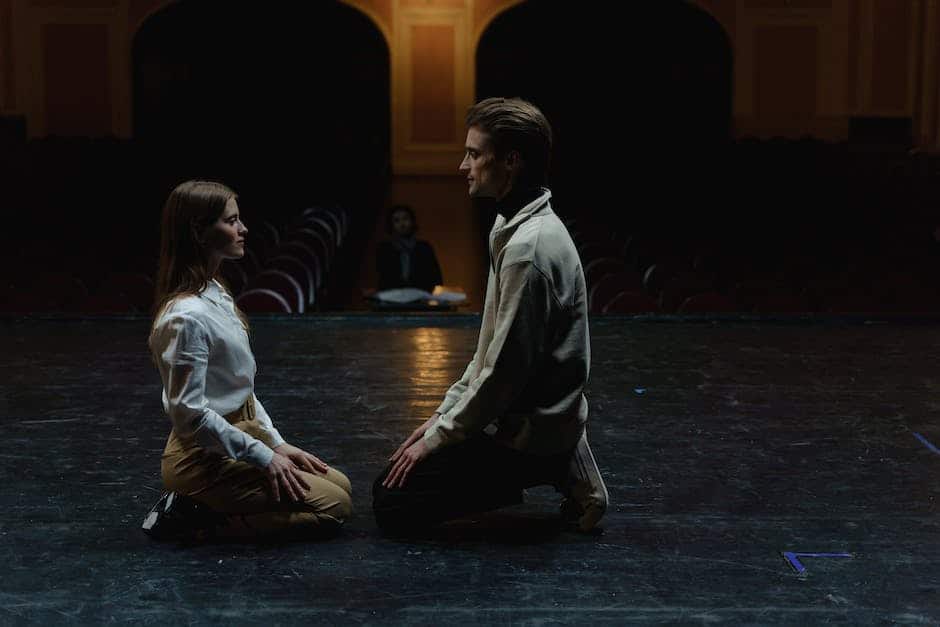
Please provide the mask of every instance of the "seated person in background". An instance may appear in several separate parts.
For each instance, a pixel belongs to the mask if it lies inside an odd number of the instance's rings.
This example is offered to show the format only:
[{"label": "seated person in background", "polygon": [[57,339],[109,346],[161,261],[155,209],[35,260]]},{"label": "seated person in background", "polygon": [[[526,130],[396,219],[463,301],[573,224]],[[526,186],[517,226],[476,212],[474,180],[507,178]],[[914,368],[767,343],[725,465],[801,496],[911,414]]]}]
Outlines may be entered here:
[{"label": "seated person in background", "polygon": [[389,241],[380,243],[377,253],[377,270],[379,277],[378,289],[383,290],[395,288],[412,287],[429,292],[433,291],[435,286],[443,283],[441,271],[433,249],[429,243],[415,238],[417,224],[412,207],[405,205],[395,205],[389,209],[387,221],[387,230],[391,237]]}]

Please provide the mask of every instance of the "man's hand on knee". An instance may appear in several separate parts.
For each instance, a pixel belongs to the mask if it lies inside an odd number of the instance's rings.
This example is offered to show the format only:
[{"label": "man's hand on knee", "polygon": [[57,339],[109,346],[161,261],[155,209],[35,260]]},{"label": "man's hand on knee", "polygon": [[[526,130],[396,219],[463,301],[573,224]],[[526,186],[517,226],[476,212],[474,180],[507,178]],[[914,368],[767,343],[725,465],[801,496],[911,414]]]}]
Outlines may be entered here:
[{"label": "man's hand on knee", "polygon": [[442,415],[437,412],[436,411],[428,420],[414,430],[410,436],[401,444],[389,460],[391,462],[395,462],[399,459],[403,452],[423,437],[428,428]]},{"label": "man's hand on knee", "polygon": [[408,477],[416,465],[428,456],[430,452],[422,439],[418,439],[414,443],[407,447],[398,457],[382,485],[389,489],[399,487],[403,487]]}]

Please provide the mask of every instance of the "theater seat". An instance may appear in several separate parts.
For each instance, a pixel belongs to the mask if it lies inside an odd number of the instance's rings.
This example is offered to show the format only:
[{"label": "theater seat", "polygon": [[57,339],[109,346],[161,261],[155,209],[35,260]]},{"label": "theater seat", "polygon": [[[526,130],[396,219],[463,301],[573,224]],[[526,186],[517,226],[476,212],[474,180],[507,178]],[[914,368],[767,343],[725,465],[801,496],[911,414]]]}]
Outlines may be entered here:
[{"label": "theater seat", "polygon": [[660,310],[656,301],[644,293],[637,291],[623,291],[616,295],[607,303],[601,306],[600,311],[606,314],[624,314],[655,313]]},{"label": "theater seat", "polygon": [[289,303],[279,294],[272,290],[261,288],[247,290],[237,298],[236,303],[242,310],[248,313],[293,313]]},{"label": "theater seat", "polygon": [[[115,296],[121,296],[132,305],[133,309],[141,313],[149,312],[153,304],[154,286],[153,282],[148,276],[139,273],[123,272],[109,274],[95,291],[94,296],[101,298],[100,302],[103,306],[108,304],[110,298],[113,302],[113,306],[116,306]],[[85,305],[90,301],[86,300]]]},{"label": "theater seat", "polygon": [[17,313],[73,311],[83,303],[89,296],[89,292],[82,281],[66,273],[51,272],[32,277],[25,277],[17,282],[17,286],[8,290],[3,307],[4,311]]},{"label": "theater seat", "polygon": [[313,271],[305,264],[295,257],[288,255],[279,255],[270,259],[267,263],[267,269],[273,269],[283,271],[291,276],[300,283],[305,295],[307,305],[314,305],[316,297],[316,277]]},{"label": "theater seat", "polygon": [[85,314],[119,314],[144,313],[133,303],[123,293],[101,293],[99,292],[85,299],[73,308],[76,311]]},{"label": "theater seat", "polygon": [[588,299],[589,303],[589,310],[593,313],[597,313],[618,294],[622,292],[642,292],[642,281],[640,276],[635,272],[624,270],[620,272],[605,275],[598,280],[595,285],[589,287]]},{"label": "theater seat", "polygon": [[712,291],[694,295],[686,298],[678,308],[677,313],[683,314],[698,313],[730,313],[739,311],[738,306],[730,299],[717,292]]},{"label": "theater seat", "polygon": [[252,280],[249,286],[250,289],[262,288],[270,290],[282,296],[289,305],[292,312],[299,313],[304,313],[306,306],[306,300],[302,287],[295,278],[280,270],[271,269],[263,271]]},{"label": "theater seat", "polygon": [[317,247],[311,240],[304,241],[293,239],[294,234],[292,234],[291,239],[280,246],[277,251],[277,256],[287,255],[295,258],[301,261],[314,275],[317,290],[322,287],[325,279],[325,272],[328,266],[326,265],[325,260],[328,254],[324,248]]},{"label": "theater seat", "polygon": [[584,276],[588,289],[592,288],[604,275],[626,272],[626,264],[620,259],[616,257],[605,256],[584,262]]}]

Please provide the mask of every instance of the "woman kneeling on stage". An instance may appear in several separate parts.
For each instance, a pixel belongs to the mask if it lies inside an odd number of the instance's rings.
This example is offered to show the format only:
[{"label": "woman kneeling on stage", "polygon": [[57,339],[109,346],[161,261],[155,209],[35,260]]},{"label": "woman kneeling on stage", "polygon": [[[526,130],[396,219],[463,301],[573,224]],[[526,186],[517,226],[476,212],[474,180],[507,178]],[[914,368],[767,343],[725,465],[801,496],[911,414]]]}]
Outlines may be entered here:
[{"label": "woman kneeling on stage", "polygon": [[351,512],[351,486],[347,477],[311,454],[284,441],[254,392],[256,365],[249,341],[248,323],[219,277],[222,262],[243,257],[247,230],[240,218],[236,194],[221,183],[190,181],[175,187],[164,205],[155,315],[148,343],[163,381],[163,406],[173,425],[160,464],[166,491],[147,516],[142,527],[149,536],[161,540],[247,539],[324,536],[334,534]]}]

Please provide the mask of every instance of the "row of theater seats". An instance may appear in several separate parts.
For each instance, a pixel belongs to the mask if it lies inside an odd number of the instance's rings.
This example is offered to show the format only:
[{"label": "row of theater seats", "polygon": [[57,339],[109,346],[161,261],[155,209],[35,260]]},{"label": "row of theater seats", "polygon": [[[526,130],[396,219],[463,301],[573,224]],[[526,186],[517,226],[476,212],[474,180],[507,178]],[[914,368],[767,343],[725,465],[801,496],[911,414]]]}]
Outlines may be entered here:
[{"label": "row of theater seats", "polygon": [[348,233],[349,223],[348,213],[340,207],[326,208],[309,208],[280,228],[264,220],[249,229],[245,257],[237,262],[224,264],[222,272],[240,307],[246,312],[289,313],[304,313],[318,306],[338,251],[342,247]]},{"label": "row of theater seats", "polygon": [[[222,273],[241,308],[248,312],[302,313],[316,307],[339,249],[343,244],[349,228],[348,212],[338,207],[306,209],[280,228],[266,221],[250,227],[245,259],[223,262]],[[153,305],[154,285],[152,278],[143,272],[80,268],[77,261],[75,270],[68,272],[11,273],[0,278],[0,313],[53,313],[60,312],[94,314],[150,313]]]},{"label": "row of theater seats", "polygon": [[[807,270],[797,280],[792,276],[763,276],[749,267],[739,270],[711,267],[703,256],[681,256],[653,238],[619,235],[600,226],[569,219],[568,226],[580,255],[587,285],[590,313],[657,314],[753,313],[758,314],[845,313],[940,313],[940,291],[919,273],[869,267],[835,276],[817,275]],[[743,259],[738,265],[747,266]]]},{"label": "row of theater seats", "polygon": [[34,274],[13,275],[0,279],[0,313],[52,313],[63,312],[98,314],[148,313],[153,302],[154,284],[150,277],[140,272],[108,271],[97,272],[90,270],[80,276],[67,272],[42,272]]}]

